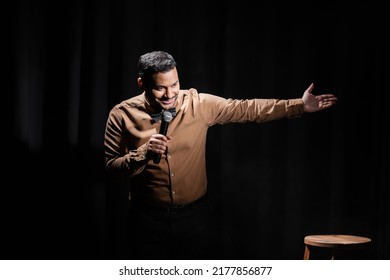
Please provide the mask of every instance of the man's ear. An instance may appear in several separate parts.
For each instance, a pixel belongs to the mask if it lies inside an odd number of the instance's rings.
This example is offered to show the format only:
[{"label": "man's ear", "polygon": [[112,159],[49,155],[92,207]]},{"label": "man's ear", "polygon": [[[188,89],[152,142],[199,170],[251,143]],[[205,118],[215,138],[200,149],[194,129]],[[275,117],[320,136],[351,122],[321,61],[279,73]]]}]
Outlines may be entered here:
[{"label": "man's ear", "polygon": [[137,79],[137,83],[140,89],[144,90],[144,82],[141,77],[138,77]]}]

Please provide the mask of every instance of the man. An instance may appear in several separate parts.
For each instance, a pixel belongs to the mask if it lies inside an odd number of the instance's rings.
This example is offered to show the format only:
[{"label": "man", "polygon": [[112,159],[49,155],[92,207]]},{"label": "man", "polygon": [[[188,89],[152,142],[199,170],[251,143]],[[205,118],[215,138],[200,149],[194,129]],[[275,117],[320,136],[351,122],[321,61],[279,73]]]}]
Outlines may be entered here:
[{"label": "man", "polygon": [[111,177],[119,181],[128,180],[130,188],[131,210],[129,217],[129,236],[131,257],[141,259],[194,259],[217,258],[213,244],[219,238],[214,233],[207,197],[206,161],[205,157],[206,139],[208,128],[217,124],[256,122],[266,122],[283,118],[292,118],[300,116],[305,112],[315,112],[331,107],[338,99],[332,94],[312,95],[313,85],[312,83],[300,98],[286,100],[270,99],[252,99],[248,100],[226,99],[212,94],[200,93],[195,89],[181,90],[176,62],[170,54],[162,51],[153,51],[140,56],[138,64],[139,77],[137,81],[142,93],[118,104],[111,110],[106,124],[105,141],[106,170]]}]

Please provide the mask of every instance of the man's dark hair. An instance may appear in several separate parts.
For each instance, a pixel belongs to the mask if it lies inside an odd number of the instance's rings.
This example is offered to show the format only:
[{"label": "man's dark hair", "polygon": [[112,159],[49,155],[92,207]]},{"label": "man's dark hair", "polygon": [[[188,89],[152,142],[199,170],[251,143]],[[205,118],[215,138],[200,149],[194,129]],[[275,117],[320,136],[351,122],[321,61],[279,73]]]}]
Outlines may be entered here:
[{"label": "man's dark hair", "polygon": [[154,51],[144,54],[139,57],[138,66],[138,75],[145,80],[149,80],[152,75],[158,73],[164,73],[169,71],[176,67],[176,62],[172,55],[166,52],[162,51]]}]

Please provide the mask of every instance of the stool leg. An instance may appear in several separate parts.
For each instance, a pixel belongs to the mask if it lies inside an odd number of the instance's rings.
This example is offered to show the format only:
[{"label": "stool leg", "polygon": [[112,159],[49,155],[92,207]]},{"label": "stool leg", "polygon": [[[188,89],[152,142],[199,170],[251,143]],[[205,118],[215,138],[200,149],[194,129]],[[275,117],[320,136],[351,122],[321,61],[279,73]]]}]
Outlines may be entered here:
[{"label": "stool leg", "polygon": [[308,246],[309,245],[305,245],[304,256],[304,260],[309,260],[310,256],[310,250]]},{"label": "stool leg", "polygon": [[334,260],[335,258],[336,250],[333,249],[331,255],[331,260]]}]

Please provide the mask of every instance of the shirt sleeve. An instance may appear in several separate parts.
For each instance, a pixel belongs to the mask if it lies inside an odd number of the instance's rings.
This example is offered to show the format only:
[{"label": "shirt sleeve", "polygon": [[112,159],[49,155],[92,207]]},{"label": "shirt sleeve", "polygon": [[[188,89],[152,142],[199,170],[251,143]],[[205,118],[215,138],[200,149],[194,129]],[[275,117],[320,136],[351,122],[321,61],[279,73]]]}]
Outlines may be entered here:
[{"label": "shirt sleeve", "polygon": [[260,123],[283,118],[293,118],[301,116],[304,111],[303,102],[301,98],[282,100],[284,99],[229,99],[205,93],[199,94],[199,98],[204,118],[210,126],[217,124],[235,123],[254,122]]},{"label": "shirt sleeve", "polygon": [[133,150],[129,150],[129,146],[127,142],[127,138],[122,136],[126,133],[123,126],[124,122],[121,114],[121,110],[117,108],[113,108],[110,113],[106,124],[104,141],[105,153],[106,170],[109,176],[113,177],[114,180],[120,182],[128,177],[132,177],[140,173],[144,169],[149,157],[147,143],[144,144]]}]

